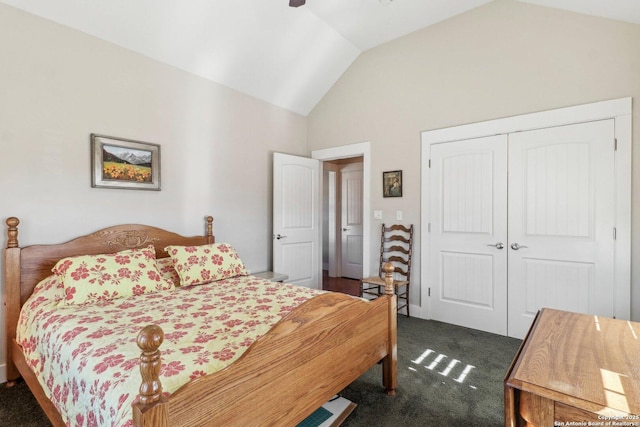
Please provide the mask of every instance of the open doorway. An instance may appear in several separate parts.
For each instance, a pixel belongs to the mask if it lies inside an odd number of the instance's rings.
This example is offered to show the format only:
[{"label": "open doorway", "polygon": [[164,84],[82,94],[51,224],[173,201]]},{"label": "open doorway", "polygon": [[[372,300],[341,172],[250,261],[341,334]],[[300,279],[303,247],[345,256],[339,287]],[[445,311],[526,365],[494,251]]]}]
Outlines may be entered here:
[{"label": "open doorway", "polygon": [[[312,158],[320,160],[324,163],[335,161],[339,163],[345,159],[351,159],[358,158],[362,163],[362,243],[362,259],[361,274],[369,274],[371,262],[370,255],[371,220],[369,212],[371,208],[370,193],[370,173],[371,168],[370,161],[370,141],[312,151]],[[333,271],[334,278],[329,276],[328,253],[335,248],[322,241],[321,262],[324,267],[325,248],[327,252],[327,260],[326,271],[323,267],[323,288],[332,290],[345,291],[341,289],[346,282],[350,285],[345,289],[351,289],[350,294],[359,292],[359,280],[349,279],[343,279]],[[328,236],[326,231],[335,233],[338,229],[335,220],[329,225],[330,220],[323,210],[321,223],[322,233],[321,237]],[[322,194],[336,190],[329,190],[331,185],[322,185]],[[336,174],[329,174],[328,180],[336,180]],[[325,281],[328,287],[324,286]]]},{"label": "open doorway", "polygon": [[336,290],[351,294],[357,294],[359,290],[359,280],[363,275],[363,156],[358,156],[324,161],[322,166],[323,180],[322,191],[323,211],[322,259],[323,273],[323,289]]}]

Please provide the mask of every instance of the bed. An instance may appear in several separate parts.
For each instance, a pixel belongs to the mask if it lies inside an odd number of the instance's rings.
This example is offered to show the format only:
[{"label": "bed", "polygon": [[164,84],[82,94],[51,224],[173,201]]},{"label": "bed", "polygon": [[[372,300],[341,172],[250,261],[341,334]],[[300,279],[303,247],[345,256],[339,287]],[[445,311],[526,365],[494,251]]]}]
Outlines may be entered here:
[{"label": "bed", "polygon": [[[391,265],[387,275],[388,285],[383,296],[370,303],[341,293],[325,292],[308,298],[293,308],[257,339],[229,365],[212,373],[204,374],[181,385],[170,393],[163,390],[163,379],[159,375],[163,368],[174,364],[177,351],[161,346],[166,337],[163,329],[174,325],[139,325],[139,332],[135,338],[140,352],[139,360],[134,363],[139,366],[140,378],[130,416],[125,425],[141,426],[224,425],[296,425],[333,396],[377,363],[382,363],[382,391],[394,396],[397,383],[396,299],[393,293]],[[109,227],[61,244],[20,247],[18,240],[18,218],[7,218],[7,243],[5,254],[6,323],[7,347],[7,378],[10,384],[22,376],[53,425],[66,425],[60,412],[45,392],[16,336],[21,310],[38,285],[51,275],[51,270],[61,260],[82,255],[115,254],[123,250],[142,250],[151,244],[157,261],[170,257],[165,248],[177,246],[184,247],[214,244],[213,217],[205,218],[205,233],[201,236],[187,237],[152,226],[131,224]]]}]

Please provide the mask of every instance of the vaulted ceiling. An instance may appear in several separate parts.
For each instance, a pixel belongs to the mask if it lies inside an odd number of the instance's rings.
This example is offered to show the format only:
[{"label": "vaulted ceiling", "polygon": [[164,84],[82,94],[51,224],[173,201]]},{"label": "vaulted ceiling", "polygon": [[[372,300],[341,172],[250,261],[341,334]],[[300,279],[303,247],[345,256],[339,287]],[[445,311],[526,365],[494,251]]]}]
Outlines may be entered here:
[{"label": "vaulted ceiling", "polygon": [[[84,32],[284,108],[306,116],[359,55],[363,51],[492,1],[486,0],[307,0],[306,5],[296,8],[289,7],[286,0],[0,0],[4,3]],[[516,0],[545,6],[558,8],[640,24],[640,0]]]}]

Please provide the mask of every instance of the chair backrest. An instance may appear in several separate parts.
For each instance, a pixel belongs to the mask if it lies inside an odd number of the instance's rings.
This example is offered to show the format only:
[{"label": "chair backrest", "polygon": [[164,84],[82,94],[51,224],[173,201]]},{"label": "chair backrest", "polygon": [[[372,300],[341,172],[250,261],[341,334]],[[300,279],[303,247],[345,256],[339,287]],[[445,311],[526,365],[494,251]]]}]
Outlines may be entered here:
[{"label": "chair backrest", "polygon": [[402,280],[410,281],[413,237],[413,225],[406,226],[398,224],[387,226],[382,223],[381,232],[381,239],[379,277],[384,278],[385,273],[383,267],[386,262],[390,262],[395,266],[394,274],[402,276]]}]

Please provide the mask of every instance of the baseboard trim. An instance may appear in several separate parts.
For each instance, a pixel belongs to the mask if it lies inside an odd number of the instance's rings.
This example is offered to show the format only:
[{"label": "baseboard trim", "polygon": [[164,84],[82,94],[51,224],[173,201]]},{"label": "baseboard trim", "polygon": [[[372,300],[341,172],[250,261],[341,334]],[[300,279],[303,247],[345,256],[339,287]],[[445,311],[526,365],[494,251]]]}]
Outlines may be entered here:
[{"label": "baseboard trim", "polygon": [[[422,307],[418,305],[410,304],[411,317],[414,317],[426,320],[428,320],[428,318],[425,313],[422,312]],[[403,310],[405,309],[401,310],[401,313],[405,311]]]}]

